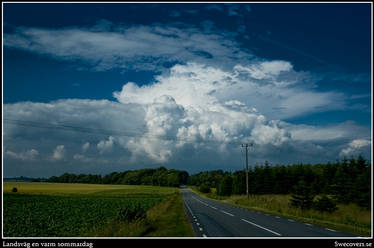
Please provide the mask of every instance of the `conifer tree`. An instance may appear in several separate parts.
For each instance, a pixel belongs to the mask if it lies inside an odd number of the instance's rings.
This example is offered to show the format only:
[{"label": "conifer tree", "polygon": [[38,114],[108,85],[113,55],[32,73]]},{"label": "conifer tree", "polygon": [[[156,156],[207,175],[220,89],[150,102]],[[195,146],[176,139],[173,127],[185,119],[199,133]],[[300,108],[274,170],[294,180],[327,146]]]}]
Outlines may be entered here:
[{"label": "conifer tree", "polygon": [[293,189],[291,201],[291,205],[295,207],[300,208],[303,210],[306,210],[311,208],[313,204],[313,200],[315,195],[310,185],[306,185],[308,184],[303,180],[300,180],[297,185],[295,185]]}]

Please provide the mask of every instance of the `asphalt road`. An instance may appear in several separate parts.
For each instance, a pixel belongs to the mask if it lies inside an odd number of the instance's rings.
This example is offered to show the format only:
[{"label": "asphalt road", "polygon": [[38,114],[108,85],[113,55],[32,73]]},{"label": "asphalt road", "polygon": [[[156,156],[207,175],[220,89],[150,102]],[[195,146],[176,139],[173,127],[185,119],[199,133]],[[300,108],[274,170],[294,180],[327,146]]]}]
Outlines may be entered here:
[{"label": "asphalt road", "polygon": [[339,231],[293,220],[233,206],[223,203],[201,197],[187,188],[181,189],[185,207],[195,234],[199,237],[358,237],[358,235],[346,233]]}]

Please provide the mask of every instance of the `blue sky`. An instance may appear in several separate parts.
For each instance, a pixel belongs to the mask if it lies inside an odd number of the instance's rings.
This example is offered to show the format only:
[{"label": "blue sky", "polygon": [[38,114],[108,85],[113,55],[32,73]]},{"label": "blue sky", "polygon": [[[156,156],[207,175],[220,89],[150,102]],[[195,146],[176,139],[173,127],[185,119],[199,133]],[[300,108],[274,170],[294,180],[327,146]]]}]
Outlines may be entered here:
[{"label": "blue sky", "polygon": [[[371,129],[371,8],[370,3],[290,4],[247,3],[229,4],[218,3],[100,4],[24,4],[6,3],[4,7],[3,101],[4,117],[12,120],[55,125],[67,124],[71,126],[114,131],[113,135],[90,135],[76,132],[16,125],[5,122],[4,135],[4,174],[11,176],[25,174],[53,175],[68,171],[75,172],[108,173],[112,171],[164,165],[193,172],[209,169],[241,170],[240,149],[232,144],[251,141],[257,145],[251,163],[261,163],[266,160],[272,163],[325,162],[361,154],[370,159]],[[132,136],[116,136],[114,130],[137,133]],[[222,162],[212,162],[218,153]]]}]

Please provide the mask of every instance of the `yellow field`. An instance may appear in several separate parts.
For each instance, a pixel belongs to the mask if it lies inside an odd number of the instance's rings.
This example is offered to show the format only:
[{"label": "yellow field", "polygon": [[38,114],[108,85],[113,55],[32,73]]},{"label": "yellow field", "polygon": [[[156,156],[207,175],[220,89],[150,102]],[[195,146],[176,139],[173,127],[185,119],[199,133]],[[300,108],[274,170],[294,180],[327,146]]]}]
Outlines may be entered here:
[{"label": "yellow field", "polygon": [[134,194],[138,195],[141,194],[147,195],[151,194],[164,195],[171,194],[178,191],[178,188],[166,187],[151,186],[125,185],[106,185],[100,184],[56,183],[34,182],[3,182],[3,193],[10,193],[15,186],[18,190],[17,194],[36,194],[59,195],[94,195],[117,196],[130,195]]}]

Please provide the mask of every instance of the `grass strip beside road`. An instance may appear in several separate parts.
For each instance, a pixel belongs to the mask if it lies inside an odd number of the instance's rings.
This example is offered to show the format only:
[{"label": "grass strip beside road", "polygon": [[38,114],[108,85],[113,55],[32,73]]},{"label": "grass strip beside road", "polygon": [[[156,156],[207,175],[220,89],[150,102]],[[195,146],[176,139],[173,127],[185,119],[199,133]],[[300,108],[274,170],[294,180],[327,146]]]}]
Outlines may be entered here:
[{"label": "grass strip beside road", "polygon": [[185,211],[181,193],[178,192],[159,204],[152,208],[146,213],[151,222],[151,228],[149,232],[144,236],[155,237],[193,237],[195,236]]},{"label": "grass strip beside road", "polygon": [[165,198],[164,200],[148,210],[146,219],[139,220],[132,222],[120,222],[116,220],[112,220],[105,226],[89,234],[89,236],[110,237],[193,237],[194,234],[188,219],[185,213],[181,195],[179,191]]},{"label": "grass strip beside road", "polygon": [[321,212],[314,210],[302,210],[290,206],[289,203],[290,195],[250,195],[248,200],[245,195],[235,195],[227,197],[223,196],[217,196],[214,189],[213,189],[211,193],[201,193],[197,188],[191,185],[190,189],[201,196],[207,198],[243,208],[295,220],[328,228],[356,234],[362,236],[366,237],[371,235],[371,211],[360,207],[354,204],[338,204],[338,211],[331,213]]}]

